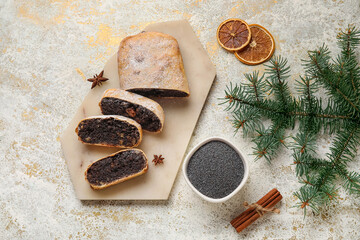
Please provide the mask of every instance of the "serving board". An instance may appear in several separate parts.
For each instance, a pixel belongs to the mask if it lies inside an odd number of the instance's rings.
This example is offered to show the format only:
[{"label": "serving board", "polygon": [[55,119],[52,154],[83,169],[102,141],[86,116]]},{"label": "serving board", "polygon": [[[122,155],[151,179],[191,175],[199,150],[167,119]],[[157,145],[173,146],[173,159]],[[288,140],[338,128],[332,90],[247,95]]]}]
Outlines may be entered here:
[{"label": "serving board", "polygon": [[[82,144],[78,139],[75,129],[80,120],[89,116],[102,115],[98,104],[104,91],[110,88],[119,88],[120,86],[117,68],[117,54],[115,53],[104,66],[104,74],[109,80],[91,90],[85,98],[69,125],[64,132],[61,138],[61,143],[64,155],[76,193],[77,198],[84,200],[167,200],[191,136],[201,111],[216,74],[215,69],[205,51],[193,31],[190,25],[186,20],[149,24],[144,30],[161,32],[171,35],[177,39],[183,59],[185,71],[188,80],[190,91],[190,97],[186,98],[165,99],[153,98],[163,107],[165,114],[164,130],[158,134],[144,132],[142,143],[137,147],[144,151],[149,161],[149,168],[147,173],[133,179],[102,190],[93,190],[85,180],[84,173],[88,165],[100,158],[104,157],[119,150],[118,148],[110,148],[93,146]],[[155,165],[151,162],[154,155],[161,155],[165,158],[164,164]]]}]

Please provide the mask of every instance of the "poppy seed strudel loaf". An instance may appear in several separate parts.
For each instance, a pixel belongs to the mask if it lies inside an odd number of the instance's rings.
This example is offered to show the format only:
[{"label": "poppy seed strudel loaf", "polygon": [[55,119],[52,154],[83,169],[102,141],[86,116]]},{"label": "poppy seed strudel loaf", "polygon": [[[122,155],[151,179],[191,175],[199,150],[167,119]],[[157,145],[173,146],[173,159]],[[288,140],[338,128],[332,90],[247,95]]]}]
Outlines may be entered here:
[{"label": "poppy seed strudel loaf", "polygon": [[121,89],[147,96],[166,97],[186,97],[190,94],[187,80],[184,69],[183,62],[178,43],[176,39],[169,35],[157,32],[143,32],[136,35],[127,37],[121,41],[118,52],[118,69]]},{"label": "poppy seed strudel loaf", "polygon": [[85,172],[85,178],[93,189],[102,189],[133,178],[143,174],[147,172],[148,168],[148,161],[146,156],[142,150],[136,149],[125,149],[117,152],[111,155],[98,160],[88,166],[87,170]]},{"label": "poppy seed strudel loaf", "polygon": [[79,140],[86,144],[97,145],[101,146],[114,147],[124,147],[126,148],[135,147],[139,145],[142,139],[142,128],[137,122],[132,119],[121,116],[111,115],[105,116],[94,116],[86,118],[80,121],[76,129],[75,130],[79,138]]},{"label": "poppy seed strudel loaf", "polygon": [[104,93],[99,104],[102,112],[105,115],[119,115],[131,118],[140,124],[143,130],[154,132],[159,132],[162,130],[164,122],[164,112],[161,106],[156,102],[150,99],[140,95],[123,90],[119,89],[107,89]]}]

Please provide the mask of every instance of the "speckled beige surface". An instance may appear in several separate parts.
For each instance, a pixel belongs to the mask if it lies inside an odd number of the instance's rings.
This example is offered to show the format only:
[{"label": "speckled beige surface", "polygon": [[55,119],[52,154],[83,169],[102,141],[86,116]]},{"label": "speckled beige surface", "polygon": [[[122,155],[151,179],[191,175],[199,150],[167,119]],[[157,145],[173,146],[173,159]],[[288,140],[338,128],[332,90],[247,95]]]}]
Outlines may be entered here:
[{"label": "speckled beige surface", "polygon": [[[217,68],[217,76],[189,146],[188,150],[205,138],[216,135],[228,138],[251,159],[251,142],[238,135],[234,136],[223,107],[217,105],[225,87],[230,81],[243,81],[242,74],[255,69],[262,70],[262,66],[250,67],[243,65],[217,45],[215,35],[218,24],[227,18],[238,17],[264,26],[273,33],[277,46],[276,53],[287,57],[292,67],[292,83],[302,71],[300,59],[306,57],[306,51],[327,42],[333,52],[338,52],[334,39],[337,32],[349,23],[360,25],[360,10],[359,1],[312,1],[308,0],[290,1],[179,1],[66,1],[0,1],[0,154],[0,231],[3,238],[10,239],[192,239],[360,239],[360,201],[349,196],[340,190],[339,204],[331,207],[318,216],[309,215],[304,221],[301,211],[291,207],[296,201],[292,194],[299,186],[295,177],[289,151],[284,150],[270,167],[262,161],[250,161],[250,175],[248,183],[234,198],[224,204],[213,204],[205,202],[196,196],[186,184],[180,171],[168,201],[80,201],[76,199],[60,146],[59,137],[71,119],[91,85],[85,80],[99,71],[107,60],[116,50],[121,39],[127,35],[137,33],[149,23],[182,19],[188,19]],[[282,214],[265,217],[239,235],[230,226],[229,221],[244,209],[240,206],[244,200],[255,201],[264,193],[276,185],[284,196],[281,206]],[[319,147],[325,151],[329,140],[325,137]],[[351,164],[356,169],[360,169],[360,161]]]}]

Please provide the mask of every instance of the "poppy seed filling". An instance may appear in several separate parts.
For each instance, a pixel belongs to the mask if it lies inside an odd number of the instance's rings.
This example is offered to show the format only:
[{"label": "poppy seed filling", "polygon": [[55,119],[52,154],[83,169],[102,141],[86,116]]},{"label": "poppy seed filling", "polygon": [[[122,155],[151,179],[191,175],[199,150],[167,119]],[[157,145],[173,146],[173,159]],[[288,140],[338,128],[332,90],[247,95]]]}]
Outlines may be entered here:
[{"label": "poppy seed filling", "polygon": [[137,144],[140,138],[139,129],[138,131],[137,127],[125,121],[118,120],[114,118],[95,118],[91,119],[86,119],[80,122],[77,129],[78,131],[78,135],[83,142],[91,144],[104,144],[108,145],[117,146],[131,147]]},{"label": "poppy seed filling", "polygon": [[126,151],[122,151],[112,156],[101,159],[94,163],[87,169],[86,176],[90,184],[99,186],[110,183],[115,181],[137,173],[142,171],[146,166],[146,158],[142,152],[137,150],[128,150]]},{"label": "poppy seed filling", "polygon": [[146,108],[140,105],[132,103],[122,99],[109,97],[106,97],[101,100],[100,106],[103,114],[106,115],[120,115],[131,118],[140,124],[144,130],[155,132],[162,128],[161,123],[159,118],[153,112]]}]

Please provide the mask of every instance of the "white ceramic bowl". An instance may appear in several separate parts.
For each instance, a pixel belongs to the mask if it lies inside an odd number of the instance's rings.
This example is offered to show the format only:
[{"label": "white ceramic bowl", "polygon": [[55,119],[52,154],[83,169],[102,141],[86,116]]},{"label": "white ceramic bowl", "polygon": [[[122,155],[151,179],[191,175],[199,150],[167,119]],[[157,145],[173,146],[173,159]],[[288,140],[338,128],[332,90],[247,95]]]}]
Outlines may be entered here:
[{"label": "white ceramic bowl", "polygon": [[[183,173],[186,181],[193,191],[199,195],[202,198],[207,201],[215,203],[219,203],[227,201],[229,199],[235,195],[245,184],[248,178],[249,170],[249,166],[247,161],[241,153],[232,143],[225,139],[218,137],[212,137],[203,141],[198,144],[189,152],[184,161],[183,164],[182,169],[183,167]],[[238,154],[243,162],[244,168],[244,175],[242,180],[239,185],[233,192],[226,196],[222,198],[217,199],[209,197],[203,194],[196,189],[190,181],[187,175],[187,167],[190,160],[193,155],[200,147],[211,141],[220,141],[225,143],[232,147]]]}]

